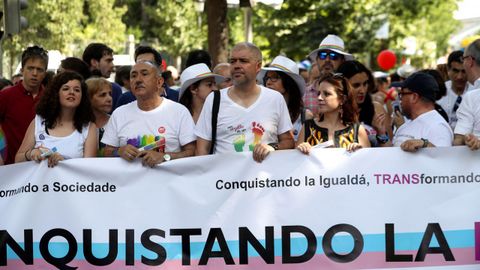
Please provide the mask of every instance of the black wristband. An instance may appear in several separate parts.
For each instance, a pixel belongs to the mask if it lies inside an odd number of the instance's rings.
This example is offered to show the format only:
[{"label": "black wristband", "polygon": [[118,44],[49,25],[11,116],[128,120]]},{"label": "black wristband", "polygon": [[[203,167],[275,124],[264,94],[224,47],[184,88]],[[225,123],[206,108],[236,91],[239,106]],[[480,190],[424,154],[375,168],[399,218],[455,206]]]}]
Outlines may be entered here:
[{"label": "black wristband", "polygon": [[422,148],[424,148],[428,147],[429,142],[428,139],[421,138],[421,139],[423,142]]}]

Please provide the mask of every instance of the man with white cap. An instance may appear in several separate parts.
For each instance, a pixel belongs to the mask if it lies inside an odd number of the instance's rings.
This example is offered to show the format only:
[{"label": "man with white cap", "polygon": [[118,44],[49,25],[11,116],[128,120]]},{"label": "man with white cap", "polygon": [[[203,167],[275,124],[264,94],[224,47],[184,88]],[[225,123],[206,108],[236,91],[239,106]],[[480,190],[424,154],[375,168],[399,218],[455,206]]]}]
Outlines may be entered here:
[{"label": "man with white cap", "polygon": [[[317,64],[320,73],[320,77],[326,74],[330,73],[334,73],[343,62],[347,60],[354,60],[353,56],[345,51],[345,47],[344,42],[341,38],[333,34],[329,34],[323,39],[318,48],[313,51],[308,55],[310,59]],[[306,88],[306,92],[304,96],[304,102],[306,107],[315,114],[319,113],[318,112],[317,99],[318,96],[316,88],[317,88],[318,80]]]},{"label": "man with white cap", "polygon": [[190,66],[183,71],[180,77],[181,83],[179,90],[179,97],[180,95],[179,103],[183,104],[190,112],[195,123],[197,122],[204,104],[206,97],[213,91],[218,89],[216,85],[224,81],[225,77],[212,73],[206,64],[201,63]]},{"label": "man with white cap", "polygon": [[130,162],[139,157],[144,165],[153,167],[157,164],[174,159],[193,156],[195,147],[194,123],[187,109],[183,106],[160,95],[164,81],[159,66],[154,62],[139,60],[132,68],[130,75],[131,90],[137,100],[120,107],[115,110],[106,126],[102,141],[105,145],[105,156],[119,156]]},{"label": "man with white cap", "polygon": [[291,131],[292,125],[284,98],[277,92],[256,84],[256,77],[261,68],[262,55],[257,46],[247,42],[243,42],[234,46],[230,54],[231,75],[234,83],[232,87],[220,90],[220,102],[217,119],[217,125],[212,127],[212,117],[214,95],[210,94],[207,98],[195,129],[197,140],[196,155],[205,155],[211,153],[212,140],[215,130],[217,134],[212,146],[215,153],[237,152],[252,151],[254,160],[260,162],[264,160],[270,152],[279,149],[291,149],[294,145],[293,137]]},{"label": "man with white cap", "polygon": [[269,88],[277,91],[283,95],[289,111],[290,118],[294,127],[293,132],[295,140],[296,140],[305,120],[313,118],[312,112],[304,110],[302,98],[305,92],[305,80],[300,76],[298,65],[292,60],[284,56],[277,56],[268,67],[262,68],[257,77],[257,80],[263,82],[263,85]]}]

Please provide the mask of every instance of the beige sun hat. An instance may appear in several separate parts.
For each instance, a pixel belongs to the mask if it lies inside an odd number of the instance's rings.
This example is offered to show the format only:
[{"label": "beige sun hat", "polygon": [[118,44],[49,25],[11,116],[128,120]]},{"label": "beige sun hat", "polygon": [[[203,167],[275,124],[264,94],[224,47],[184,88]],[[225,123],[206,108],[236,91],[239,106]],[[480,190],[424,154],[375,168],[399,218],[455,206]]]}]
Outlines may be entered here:
[{"label": "beige sun hat", "polygon": [[323,50],[328,50],[336,52],[340,54],[344,55],[346,61],[353,60],[354,60],[354,57],[350,54],[346,52],[345,51],[344,41],[339,37],[336,35],[330,34],[322,40],[322,41],[317,49],[311,52],[308,56],[312,61],[315,61],[317,57],[318,51]]},{"label": "beige sun hat", "polygon": [[258,81],[262,82],[265,75],[268,71],[272,71],[283,72],[294,80],[298,87],[302,97],[305,92],[305,80],[299,74],[299,69],[297,63],[290,59],[284,56],[278,56],[274,58],[271,64],[267,67],[262,68],[260,72],[258,73],[257,78]]},{"label": "beige sun hat", "polygon": [[216,83],[222,82],[226,79],[222,76],[217,74],[212,73],[206,64],[201,63],[197,64],[191,66],[187,68],[182,72],[180,77],[181,85],[179,89],[179,98],[182,96],[186,89],[191,85],[196,82],[210,77],[214,77]]}]

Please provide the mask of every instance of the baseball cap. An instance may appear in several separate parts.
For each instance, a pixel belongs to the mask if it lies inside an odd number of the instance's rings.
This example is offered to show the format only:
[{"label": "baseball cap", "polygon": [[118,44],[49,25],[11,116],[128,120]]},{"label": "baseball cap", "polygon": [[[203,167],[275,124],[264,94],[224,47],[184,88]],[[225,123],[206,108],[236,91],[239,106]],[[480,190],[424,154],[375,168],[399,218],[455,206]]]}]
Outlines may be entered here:
[{"label": "baseball cap", "polygon": [[411,75],[405,80],[401,82],[392,83],[392,86],[397,87],[403,88],[407,88],[413,92],[417,93],[422,96],[430,100],[435,102],[436,98],[436,94],[439,90],[439,86],[433,76],[423,72],[416,72]]}]

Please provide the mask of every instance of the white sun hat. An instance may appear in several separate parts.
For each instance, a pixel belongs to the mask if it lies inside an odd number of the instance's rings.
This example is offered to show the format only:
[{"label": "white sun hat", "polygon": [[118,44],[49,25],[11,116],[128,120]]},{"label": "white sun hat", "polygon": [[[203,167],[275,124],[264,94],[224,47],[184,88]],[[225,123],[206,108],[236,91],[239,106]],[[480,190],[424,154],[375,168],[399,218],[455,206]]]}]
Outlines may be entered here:
[{"label": "white sun hat", "polygon": [[322,40],[322,41],[317,49],[311,52],[308,56],[312,61],[315,61],[317,57],[318,51],[323,50],[328,50],[336,52],[340,54],[344,55],[346,61],[353,60],[354,60],[354,57],[350,54],[346,52],[345,51],[344,41],[339,37],[336,35],[330,34]]},{"label": "white sun hat", "polygon": [[283,72],[294,80],[298,87],[302,97],[305,92],[305,80],[299,74],[299,69],[297,63],[290,59],[284,56],[278,56],[274,58],[271,64],[267,67],[262,68],[257,76],[257,80],[263,83],[263,79],[266,73],[269,71]]},{"label": "white sun hat", "polygon": [[206,64],[201,63],[197,64],[191,66],[187,68],[182,72],[180,77],[181,85],[179,89],[179,98],[182,96],[186,89],[191,85],[196,82],[210,77],[214,77],[216,83],[222,82],[226,79],[222,76],[217,74],[212,73]]}]

